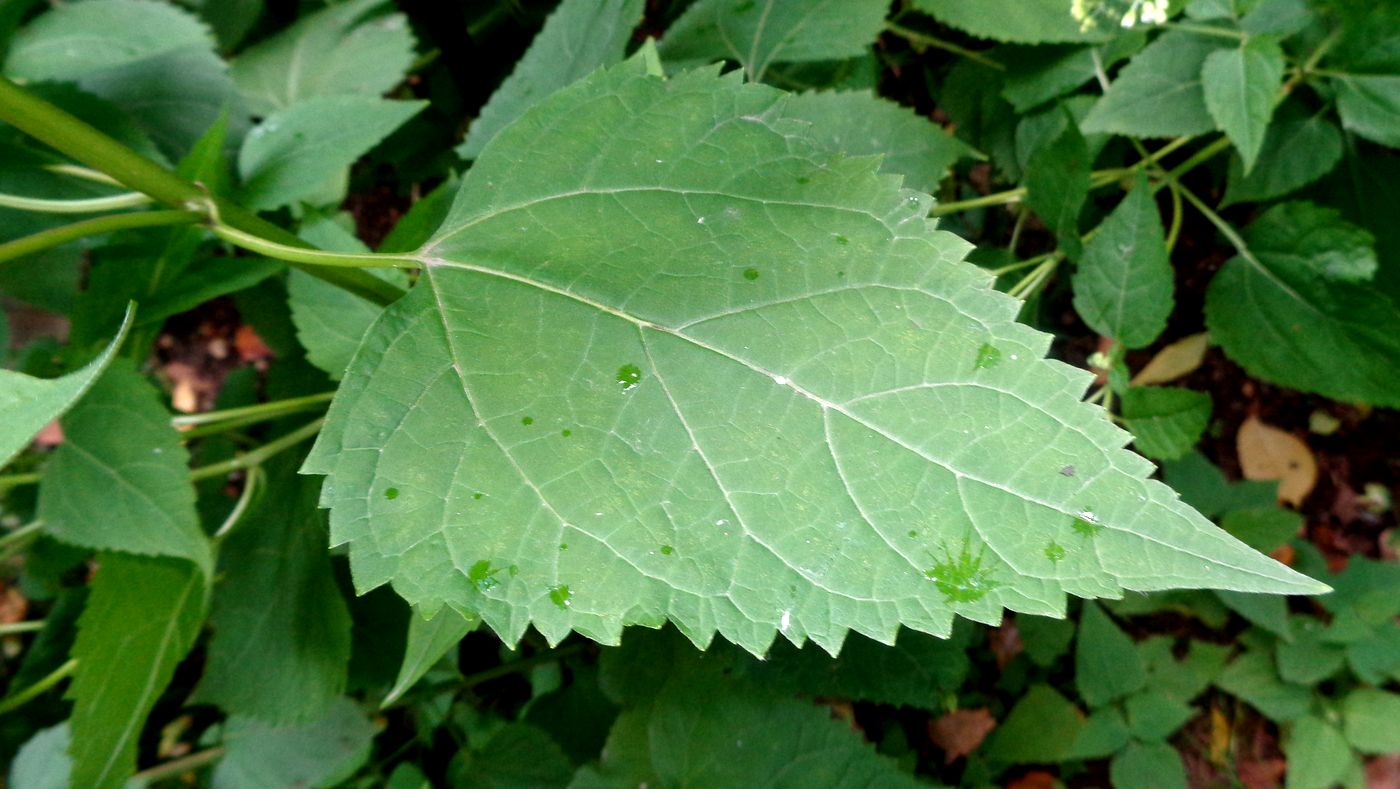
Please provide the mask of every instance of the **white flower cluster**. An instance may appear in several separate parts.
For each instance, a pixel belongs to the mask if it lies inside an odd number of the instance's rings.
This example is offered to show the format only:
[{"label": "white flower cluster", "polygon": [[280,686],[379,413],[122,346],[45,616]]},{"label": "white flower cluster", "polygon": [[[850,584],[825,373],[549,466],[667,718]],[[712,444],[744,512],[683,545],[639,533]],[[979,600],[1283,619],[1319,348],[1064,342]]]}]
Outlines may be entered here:
[{"label": "white flower cluster", "polygon": [[1072,0],[1071,12],[1085,31],[1096,28],[1101,18],[1116,18],[1122,28],[1131,28],[1139,24],[1148,25],[1162,24],[1167,21],[1169,0],[1121,0]]}]

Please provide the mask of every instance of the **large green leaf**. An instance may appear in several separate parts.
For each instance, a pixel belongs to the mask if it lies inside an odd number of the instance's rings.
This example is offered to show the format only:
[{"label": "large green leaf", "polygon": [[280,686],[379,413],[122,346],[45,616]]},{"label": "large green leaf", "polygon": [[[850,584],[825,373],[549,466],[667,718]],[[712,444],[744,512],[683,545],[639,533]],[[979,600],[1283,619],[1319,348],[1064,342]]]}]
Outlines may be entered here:
[{"label": "large green leaf", "polygon": [[62,421],[64,440],[46,467],[40,489],[38,514],[48,535],[69,543],[99,550],[117,550],[136,554],[173,556],[193,561],[208,577],[212,575],[212,552],[195,510],[195,491],[188,472],[189,457],[170,421],[169,412],[159,403],[157,391],[125,361],[116,363],[100,377],[89,393]]},{"label": "large green leaf", "polygon": [[527,109],[557,90],[580,79],[599,67],[615,64],[622,59],[633,30],[642,17],[643,0],[564,0],[551,15],[511,74],[492,95],[470,127],[468,135],[457,151],[464,158],[475,158],[490,139]]},{"label": "large green leaf", "polygon": [[956,614],[999,623],[1002,608],[1055,615],[1064,612],[1066,592],[1088,597],[1186,585],[1304,593],[1324,588],[1237,544],[1147,476],[1151,464],[1122,448],[1127,436],[1080,399],[1090,375],[1041,359],[1050,339],[1012,320],[1020,304],[990,289],[990,276],[958,259],[968,246],[925,219],[929,200],[876,173],[877,159],[834,156],[806,139],[806,125],[785,117],[781,93],[706,69],[663,81],[634,60],[558,92],[496,137],[469,173],[443,229],[417,256],[425,268],[419,284],[377,321],[354,358],[304,472],[327,475],[321,503],[332,508],[332,543],[348,543],[356,585],[363,591],[387,583],[428,614],[444,604],[481,618],[510,642],[532,623],[552,642],[573,630],[612,644],[626,624],[674,622],[700,645],[717,633],[760,653],[778,633],[835,650],[850,628],[888,643],[900,625],[946,635]]},{"label": "large green leaf", "polygon": [[1106,93],[1095,105],[1081,125],[1085,133],[1098,132],[1120,134],[1138,137],[1163,137],[1200,134],[1213,130],[1215,123],[1206,106],[1201,75],[1203,65],[1210,54],[1221,48],[1220,39],[1185,32],[1173,31],[1162,35],[1139,53],[1123,68]]},{"label": "large green leaf", "polygon": [[331,702],[344,690],[350,651],[351,619],[324,548],[326,540],[324,516],[316,507],[316,486],[294,476],[290,464],[278,464],[269,469],[273,480],[260,505],[228,538],[221,549],[220,564],[226,571],[215,591],[209,620],[215,633],[209,644],[204,677],[199,690],[200,699],[219,706],[227,713],[278,724],[304,721],[323,714]]},{"label": "large green leaf", "polygon": [[84,368],[57,379],[40,379],[7,370],[0,370],[0,466],[5,465],[31,441],[38,432],[72,406],[94,383],[112,360],[131,326],[135,312],[133,305],[128,308],[119,333],[104,351]]},{"label": "large green leaf", "polygon": [[1206,300],[1206,318],[1212,336],[1229,356],[1257,378],[1345,401],[1357,401],[1386,406],[1400,406],[1400,337],[1392,328],[1400,323],[1400,308],[1373,286],[1364,283],[1377,268],[1368,233],[1341,220],[1335,212],[1306,203],[1287,203],[1269,210],[1246,230],[1244,238],[1251,252],[1230,259],[1210,284]]},{"label": "large green leaf", "polygon": [[1160,217],[1145,176],[1140,175],[1134,187],[1103,223],[1094,237],[1085,245],[1083,256],[1073,277],[1074,305],[1081,318],[1096,332],[1120,341],[1128,348],[1144,347],[1154,341],[1165,327],[1173,307],[1173,274]]},{"label": "large green leaf", "polygon": [[380,96],[402,80],[414,57],[414,39],[403,14],[374,14],[377,10],[391,6],[387,0],[350,0],[304,16],[287,29],[248,48],[232,62],[230,73],[250,112],[261,117],[287,108],[309,97],[343,95]]},{"label": "large green leaf", "polygon": [[1077,42],[1103,40],[1112,34],[1098,27],[1086,28],[1073,12],[1074,0],[980,0],[976,2],[961,0],[914,0],[914,7],[944,23],[979,37],[1009,42],[1033,43]]},{"label": "large green leaf", "polygon": [[1285,68],[1284,53],[1276,40],[1268,37],[1251,37],[1238,48],[1213,51],[1205,60],[1201,74],[1205,103],[1210,114],[1230,139],[1241,156],[1246,174],[1251,171],[1259,155],[1274,108]]},{"label": "large green leaf", "polygon": [[360,157],[423,108],[423,102],[395,101],[366,96],[347,95],[310,98],[271,115],[249,133],[240,151],[238,164],[244,183],[242,198],[251,208],[265,209],[278,207],[316,196]]},{"label": "large green leaf", "polygon": [[859,56],[869,48],[882,29],[889,4],[883,0],[698,0],[667,31],[659,46],[660,54],[669,62],[691,65],[723,59],[737,61],[752,79],[760,80],[772,64],[837,60]]},{"label": "large green leaf", "polygon": [[206,578],[188,561],[114,554],[104,554],[85,609],[79,620],[79,633],[71,655],[79,661],[74,680],[67,694],[75,701],[70,721],[72,732],[72,785],[98,789],[121,786],[134,770],[138,743],[146,717],[198,634],[206,606]]},{"label": "large green leaf", "polygon": [[975,153],[972,148],[913,111],[865,91],[813,92],[794,96],[788,103],[785,115],[812,122],[811,134],[821,145],[853,155],[883,154],[881,172],[903,175],[905,187],[926,192],[934,191],[950,166],[959,159]]}]

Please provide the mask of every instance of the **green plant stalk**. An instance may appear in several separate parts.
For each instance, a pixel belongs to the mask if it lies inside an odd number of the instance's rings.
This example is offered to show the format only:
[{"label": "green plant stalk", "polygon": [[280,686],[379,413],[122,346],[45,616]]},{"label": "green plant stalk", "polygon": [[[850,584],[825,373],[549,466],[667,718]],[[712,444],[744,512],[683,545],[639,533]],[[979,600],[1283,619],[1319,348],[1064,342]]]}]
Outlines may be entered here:
[{"label": "green plant stalk", "polygon": [[226,752],[225,746],[218,746],[181,757],[152,767],[134,774],[131,779],[131,783],[142,786],[176,777],[186,772],[202,767],[223,757]]},{"label": "green plant stalk", "polygon": [[131,192],[122,194],[100,197],[80,199],[54,199],[36,198],[5,194],[0,194],[0,207],[23,211],[66,214],[95,213],[143,206],[153,202],[152,198],[139,192]]},{"label": "green plant stalk", "polygon": [[[76,160],[110,176],[128,188],[148,195],[157,201],[179,209],[194,210],[209,214],[211,205],[223,224],[241,231],[296,247],[308,248],[307,244],[292,234],[234,204],[210,195],[198,185],[187,181],[60,109],[30,94],[5,77],[0,76],[0,119]],[[387,305],[403,295],[402,289],[367,273],[314,266],[305,268],[308,273],[375,303]]]},{"label": "green plant stalk", "polygon": [[894,22],[886,22],[885,30],[907,40],[917,48],[935,48],[965,57],[981,64],[1000,71],[1006,71],[1006,66],[977,51],[969,49],[945,40],[941,38],[904,27]]},{"label": "green plant stalk", "polygon": [[1183,215],[1183,205],[1179,185],[1174,181],[1170,181],[1170,187],[1172,202],[1172,216],[1170,226],[1164,242],[1169,255],[1173,251],[1178,240],[1182,225]]},{"label": "green plant stalk", "polygon": [[8,548],[13,544],[25,542],[30,536],[38,533],[42,528],[43,522],[39,520],[35,520],[30,523],[20,527],[0,537],[0,550]]},{"label": "green plant stalk", "polygon": [[97,183],[115,186],[122,185],[117,180],[99,171],[76,165],[59,163],[46,165],[42,169],[56,174],[65,175]]},{"label": "green plant stalk", "polygon": [[307,424],[279,438],[265,444],[249,452],[231,459],[192,470],[190,476],[192,480],[196,481],[224,475],[236,471],[258,466],[272,457],[314,436],[320,429],[325,420],[321,418]]},{"label": "green plant stalk", "polygon": [[1168,29],[1197,34],[1231,39],[1237,41],[1243,41],[1249,36],[1241,31],[1235,31],[1203,25],[1187,23],[1169,22],[1162,26]]},{"label": "green plant stalk", "polygon": [[[1177,180],[1186,173],[1218,154],[1230,148],[1230,140],[1223,136],[1200,150],[1181,164],[1166,173],[1166,178],[1173,181]],[[1160,183],[1157,188],[1161,187]]]},{"label": "green plant stalk", "polygon": [[242,491],[233,509],[212,536],[213,541],[217,544],[227,537],[227,536],[240,521],[253,501],[256,491],[265,475],[260,466],[255,466],[250,470]]},{"label": "green plant stalk", "polygon": [[0,715],[6,714],[39,696],[73,674],[78,665],[79,660],[75,658],[68,661],[51,673],[26,689],[0,700]]},{"label": "green plant stalk", "polygon": [[0,636],[7,636],[39,631],[43,629],[46,625],[46,620],[32,620],[6,624],[0,624]]},{"label": "green plant stalk", "polygon": [[5,243],[0,244],[0,264],[86,237],[130,229],[195,224],[203,220],[203,214],[185,210],[163,210],[111,215],[90,219],[51,229]]},{"label": "green plant stalk", "polygon": [[241,248],[278,260],[315,267],[369,268],[374,267],[416,268],[422,265],[418,259],[397,255],[370,253],[337,253],[283,244],[227,226],[216,220],[210,227],[211,231],[220,238]]},{"label": "green plant stalk", "polygon": [[454,680],[449,680],[424,687],[416,693],[406,694],[391,704],[387,705],[386,709],[400,707],[447,690],[465,690],[485,682],[529,670],[539,666],[558,661],[583,651],[586,645],[577,643],[539,653],[530,657],[504,664]]},{"label": "green plant stalk", "polygon": [[[241,407],[172,417],[171,424],[176,428],[192,427],[234,421],[241,425],[251,423],[242,420],[253,418],[260,421],[311,409],[332,399],[335,392],[325,392],[317,394]],[[188,438],[195,431],[187,431],[184,435]]]}]

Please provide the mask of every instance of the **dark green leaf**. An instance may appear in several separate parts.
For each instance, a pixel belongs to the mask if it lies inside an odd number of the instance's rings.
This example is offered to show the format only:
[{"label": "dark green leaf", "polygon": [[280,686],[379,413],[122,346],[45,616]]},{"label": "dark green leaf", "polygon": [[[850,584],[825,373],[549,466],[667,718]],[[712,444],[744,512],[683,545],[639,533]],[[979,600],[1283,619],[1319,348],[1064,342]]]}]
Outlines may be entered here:
[{"label": "dark green leaf", "polygon": [[1356,134],[1388,147],[1400,147],[1400,74],[1347,74],[1336,79],[1334,83],[1337,89],[1337,104],[1343,126]]},{"label": "dark green leaf", "polygon": [[1252,253],[1232,258],[1211,282],[1206,301],[1207,326],[1226,353],[1256,378],[1339,399],[1391,406],[1400,405],[1400,337],[1389,328],[1400,323],[1400,308],[1373,287],[1355,284],[1355,280],[1369,276],[1376,264],[1367,233],[1337,218],[1335,213],[1306,204],[1285,204],[1269,210],[1248,229],[1244,237]]},{"label": "dark green leaf", "polygon": [[1342,735],[1333,724],[1313,716],[1307,716],[1295,722],[1289,731],[1285,746],[1287,758],[1287,789],[1331,789],[1343,781],[1353,761],[1351,750]]},{"label": "dark green leaf", "polygon": [[1146,742],[1160,742],[1169,737],[1196,714],[1196,709],[1174,696],[1156,688],[1147,688],[1128,697],[1124,704],[1129,728],[1136,739]]},{"label": "dark green leaf", "polygon": [[1082,611],[1075,653],[1075,683],[1081,697],[1092,707],[1097,707],[1128,695],[1143,687],[1147,679],[1139,654],[1132,640],[1095,604],[1086,602]]},{"label": "dark green leaf", "polygon": [[1228,512],[1221,522],[1221,527],[1246,544],[1262,552],[1273,551],[1298,534],[1303,525],[1303,517],[1298,513],[1275,506],[1251,507]]},{"label": "dark green leaf", "polygon": [[272,787],[323,787],[338,786],[356,772],[368,759],[377,730],[360,707],[350,699],[340,698],[333,703],[325,715],[318,720],[295,726],[274,727],[254,720],[233,717],[226,725],[224,740],[226,752],[215,768],[211,783],[218,789],[268,789]]},{"label": "dark green leaf", "polygon": [[[1161,333],[1173,308],[1173,276],[1160,217],[1145,176],[1140,174],[1133,188],[1086,245],[1073,279],[1074,305],[1082,319],[1098,333],[1119,340],[1127,348],[1140,348],[1153,342]],[[1177,457],[1194,443],[1194,436],[1186,447],[1173,451],[1183,437],[1178,429],[1171,435],[1155,431],[1149,442],[1157,454],[1143,446],[1143,436],[1129,424],[1139,443],[1139,450],[1153,457]],[[1180,395],[1145,394],[1134,396],[1147,418],[1156,415],[1163,407],[1176,406],[1175,411],[1200,409],[1200,402],[1186,404]],[[1138,390],[1128,391],[1181,392],[1186,390]]]},{"label": "dark green leaf", "polygon": [[1209,422],[1211,413],[1211,400],[1209,394],[1173,387],[1132,387],[1123,393],[1122,414],[1125,425],[1134,437],[1134,446],[1145,455],[1157,459],[1172,459],[1180,457],[1191,450],[1199,440]]},{"label": "dark green leaf", "polygon": [[1024,181],[1027,192],[1026,202],[1055,234],[1060,247],[1073,258],[1078,257],[1081,247],[1078,220],[1089,190],[1091,166],[1087,145],[1077,126],[1071,121],[1054,141],[1038,148],[1028,158]]},{"label": "dark green leaf", "polygon": [[990,736],[981,751],[989,760],[1015,764],[1053,762],[1066,758],[1075,746],[1086,723],[1079,710],[1066,699],[1048,685],[1038,684],[1030,687]]},{"label": "dark green leaf", "polygon": [[79,662],[68,696],[75,702],[70,720],[72,735],[72,785],[97,789],[120,787],[135,769],[137,749],[146,718],[197,636],[204,617],[207,598],[207,578],[188,561],[104,553],[86,608],[79,620],[79,632],[72,654]]},{"label": "dark green leaf", "polygon": [[1246,175],[1241,159],[1232,156],[1229,172],[1228,185],[1222,204],[1259,202],[1283,196],[1315,181],[1330,172],[1342,157],[1342,134],[1324,112],[1307,116],[1275,119],[1268,128],[1254,169]]},{"label": "dark green leaf", "polygon": [[321,715],[344,688],[350,651],[350,618],[324,549],[327,542],[324,515],[316,506],[318,485],[294,474],[290,464],[270,465],[271,483],[260,504],[239,523],[223,544],[219,561],[224,576],[215,590],[210,620],[214,633],[208,647],[205,672],[197,697],[221,707],[226,713],[279,724],[305,721]]},{"label": "dark green leaf", "polygon": [[1098,132],[1121,134],[1139,137],[1165,137],[1202,134],[1216,128],[1206,105],[1200,72],[1208,56],[1221,47],[1221,39],[1174,31],[1161,36],[1135,56],[1119,73],[1109,89],[1085,118],[1082,128],[1085,133]]},{"label": "dark green leaf", "polygon": [[1175,747],[1164,743],[1145,744],[1138,742],[1132,742],[1110,760],[1109,773],[1112,785],[1118,787],[1152,787],[1156,789],[1187,789],[1187,776],[1180,756]]},{"label": "dark green leaf", "polygon": [[1360,752],[1368,754],[1392,754],[1400,751],[1400,695],[1373,688],[1363,688],[1351,692],[1344,700],[1342,710],[1346,740]]},{"label": "dark green leaf", "polygon": [[1048,667],[1068,652],[1076,630],[1075,623],[1068,619],[1057,619],[1035,616],[1017,618],[1017,627],[1027,655],[1035,664]]},{"label": "dark green leaf", "polygon": [[211,546],[201,527],[195,508],[195,492],[188,473],[189,456],[171,425],[169,412],[159,403],[157,391],[125,361],[114,364],[95,382],[89,394],[61,420],[65,439],[47,465],[40,488],[38,513],[47,534],[63,541],[88,548],[190,559],[207,577],[212,577]]},{"label": "dark green leaf", "polygon": [[574,772],[573,764],[551,737],[540,729],[526,724],[511,723],[493,734],[483,747],[471,752],[464,769],[471,775],[471,786],[483,789],[542,789],[546,787],[560,787],[568,784]]},{"label": "dark green leaf", "polygon": [[492,95],[470,127],[467,137],[457,151],[464,158],[475,159],[489,140],[528,109],[554,92],[578,80],[600,67],[621,62],[633,29],[642,17],[643,0],[564,0],[552,13],[512,73]]},{"label": "dark green leaf", "polygon": [[1283,50],[1273,38],[1256,36],[1246,39],[1239,48],[1213,51],[1205,60],[1201,76],[1206,106],[1218,125],[1230,139],[1241,156],[1246,175],[1252,170],[1261,150],[1277,98],[1285,67]]},{"label": "dark green leaf", "polygon": [[401,697],[472,630],[479,625],[479,620],[469,620],[451,609],[442,609],[429,620],[417,615],[410,620],[403,660],[394,684],[383,700],[383,705],[391,704]]},{"label": "dark green leaf", "polygon": [[1216,680],[1216,685],[1222,690],[1240,698],[1254,707],[1271,720],[1280,721],[1294,720],[1307,714],[1311,707],[1311,694],[1306,687],[1285,682],[1278,677],[1271,654],[1263,651],[1247,651],[1231,663]]},{"label": "dark green leaf", "polygon": [[1289,617],[1287,597],[1272,595],[1257,595],[1233,592],[1216,592],[1218,596],[1224,604],[1250,622],[1286,640],[1292,639],[1292,628]]},{"label": "dark green leaf", "polygon": [[1074,744],[1061,758],[1065,761],[1072,761],[1107,758],[1122,749],[1129,742],[1131,735],[1123,713],[1116,707],[1105,707],[1095,711],[1084,720]]},{"label": "dark green leaf", "polygon": [[1094,27],[1087,30],[1072,10],[1073,0],[981,0],[971,3],[960,0],[914,0],[914,7],[946,24],[982,38],[1021,43],[1043,43],[1100,41],[1112,35],[1116,20],[1108,28]]}]

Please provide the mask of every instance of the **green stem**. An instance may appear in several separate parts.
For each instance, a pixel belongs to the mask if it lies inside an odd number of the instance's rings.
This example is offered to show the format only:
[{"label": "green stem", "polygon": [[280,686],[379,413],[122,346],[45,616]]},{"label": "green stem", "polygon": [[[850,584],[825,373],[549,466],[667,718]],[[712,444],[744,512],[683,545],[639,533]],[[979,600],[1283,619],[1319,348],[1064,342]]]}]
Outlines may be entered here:
[{"label": "green stem", "polygon": [[42,169],[56,174],[65,175],[97,183],[115,186],[121,186],[120,182],[102,172],[85,167],[61,163],[57,164],[45,165]]},{"label": "green stem", "polygon": [[46,620],[33,620],[6,624],[0,624],[0,636],[5,636],[40,631],[46,626]]},{"label": "green stem", "polygon": [[42,476],[36,472],[30,472],[20,474],[0,475],[0,492],[10,488],[38,483]]},{"label": "green stem", "polygon": [[[110,176],[128,188],[149,195],[157,201],[176,208],[208,212],[208,206],[213,205],[223,225],[295,247],[308,247],[304,241],[239,206],[208,194],[203,188],[180,177],[64,111],[22,89],[6,78],[0,76],[0,119],[72,158]],[[403,295],[401,289],[366,272],[308,266],[306,272],[375,303],[387,305]]]},{"label": "green stem", "polygon": [[43,522],[39,520],[35,521],[20,527],[0,537],[0,550],[8,548],[13,544],[24,542],[32,535],[36,534],[43,528]]},{"label": "green stem", "polygon": [[75,671],[78,665],[78,659],[74,658],[69,660],[53,672],[29,687],[0,700],[0,715],[6,714],[39,696],[65,679]]},{"label": "green stem", "polygon": [[171,424],[177,429],[187,427],[242,420],[254,416],[260,421],[314,408],[333,399],[334,391],[241,407],[172,417]]},{"label": "green stem", "polygon": [[220,238],[242,248],[270,258],[317,267],[332,267],[355,268],[382,267],[415,268],[421,265],[420,261],[405,256],[371,253],[337,253],[278,243],[217,222],[209,228]]},{"label": "green stem", "polygon": [[5,194],[0,194],[0,207],[23,211],[64,214],[97,213],[143,206],[153,202],[151,198],[139,192],[133,192],[124,194],[82,199],[54,199],[36,198]]},{"label": "green stem", "polygon": [[231,459],[191,470],[190,479],[197,481],[213,477],[222,476],[232,472],[258,466],[272,457],[312,437],[319,431],[325,420],[317,419],[286,435],[262,445],[256,449]]},{"label": "green stem", "polygon": [[1038,265],[1042,263],[1047,259],[1056,253],[1052,252],[1036,256],[1019,262],[995,269],[988,270],[992,275],[998,277],[1020,270]]},{"label": "green stem", "polygon": [[886,30],[908,41],[917,48],[935,48],[959,55],[997,70],[1004,71],[1006,66],[992,59],[980,52],[966,48],[938,37],[907,28],[893,22],[887,22],[885,26]]},{"label": "green stem", "polygon": [[192,770],[197,769],[222,757],[226,752],[226,747],[220,746],[201,751],[160,764],[134,774],[130,782],[143,787],[153,783],[175,777]]},{"label": "green stem", "polygon": [[1178,240],[1182,225],[1183,215],[1182,199],[1179,185],[1174,180],[1169,182],[1172,201],[1172,217],[1169,230],[1165,240],[1165,245],[1169,255],[1173,251]]},{"label": "green stem", "polygon": [[1229,150],[1230,144],[1228,138],[1222,137],[1203,148],[1184,162],[1166,173],[1166,179],[1174,181],[1197,166],[1225,150]]},{"label": "green stem", "polygon": [[130,229],[191,224],[197,223],[203,219],[203,215],[197,212],[181,210],[165,210],[111,215],[82,221],[44,231],[12,241],[0,244],[0,264],[86,237]]},{"label": "green stem", "polygon": [[1027,190],[1025,186],[966,200],[936,204],[930,212],[930,216],[937,217],[983,207],[1002,205],[1019,202],[1026,196]]},{"label": "green stem", "polygon": [[1186,23],[1169,22],[1162,26],[1168,29],[1210,36],[1227,38],[1237,41],[1243,41],[1249,37],[1245,32],[1209,26]]},{"label": "green stem", "polygon": [[1029,297],[1029,294],[1037,290],[1057,267],[1062,255],[1057,252],[1050,255],[1024,278],[1009,289],[1007,295],[1023,300]]},{"label": "green stem", "polygon": [[576,643],[570,645],[542,652],[527,658],[507,663],[454,680],[449,680],[424,687],[420,690],[402,697],[387,706],[391,708],[405,705],[419,699],[431,697],[443,691],[456,689],[464,690],[492,680],[526,671],[542,665],[558,661],[584,651],[586,644]]}]

